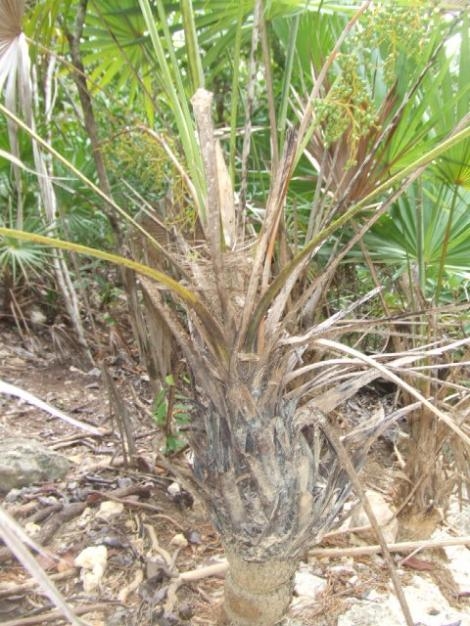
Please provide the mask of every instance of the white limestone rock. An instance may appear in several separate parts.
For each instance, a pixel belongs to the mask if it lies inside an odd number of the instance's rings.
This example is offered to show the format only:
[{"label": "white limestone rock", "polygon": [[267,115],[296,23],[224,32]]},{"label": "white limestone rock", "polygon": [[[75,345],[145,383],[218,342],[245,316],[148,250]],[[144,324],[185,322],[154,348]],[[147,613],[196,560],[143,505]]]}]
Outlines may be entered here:
[{"label": "white limestone rock", "polygon": [[[381,493],[368,489],[365,493],[374,514],[378,522],[387,543],[395,543],[398,531],[398,522],[394,515],[394,510]],[[350,519],[350,528],[370,525],[369,519],[362,506],[358,506],[353,512]],[[361,534],[361,538],[364,536],[367,540],[371,540],[373,543],[377,543],[374,532],[370,531],[366,535]]]}]

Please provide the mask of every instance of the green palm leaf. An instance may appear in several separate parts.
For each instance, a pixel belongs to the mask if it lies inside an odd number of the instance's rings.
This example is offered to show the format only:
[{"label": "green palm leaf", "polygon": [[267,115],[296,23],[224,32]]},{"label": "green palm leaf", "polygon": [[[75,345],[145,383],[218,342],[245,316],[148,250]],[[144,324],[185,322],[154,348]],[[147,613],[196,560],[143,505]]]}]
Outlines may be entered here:
[{"label": "green palm leaf", "polygon": [[[383,263],[393,265],[403,265],[411,261],[418,263],[420,252],[418,241],[418,226],[416,214],[417,190],[415,186],[410,192],[403,196],[388,214],[384,216],[365,238],[371,257]],[[424,248],[422,252],[426,267],[435,273],[440,264],[446,231],[451,215],[451,207],[453,203],[453,191],[448,188],[443,193],[435,186],[424,191],[422,208],[423,216]],[[450,228],[451,232],[445,265],[448,269],[469,270],[470,230],[470,216],[467,206],[470,201],[470,193],[461,191],[459,195],[459,203],[454,213]]]},{"label": "green palm leaf", "polygon": [[[438,79],[439,88],[435,93],[435,97],[429,101],[430,114],[436,118],[436,132],[446,133],[452,124],[452,120],[465,118],[469,111],[468,105],[470,98],[470,70],[468,62],[470,55],[469,15],[464,13],[461,28],[456,32],[452,40],[453,46],[448,53],[449,62]],[[470,188],[470,141],[468,140],[456,146],[437,162],[434,168],[436,175],[446,183]]]}]

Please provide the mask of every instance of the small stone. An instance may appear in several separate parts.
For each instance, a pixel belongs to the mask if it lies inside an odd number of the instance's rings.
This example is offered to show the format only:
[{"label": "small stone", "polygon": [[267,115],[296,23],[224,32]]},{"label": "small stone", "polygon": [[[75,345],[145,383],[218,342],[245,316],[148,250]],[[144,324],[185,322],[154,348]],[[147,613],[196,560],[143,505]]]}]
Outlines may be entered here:
[{"label": "small stone", "polygon": [[311,598],[315,598],[320,593],[326,589],[327,583],[325,579],[313,574],[305,567],[302,567],[295,573],[294,586],[295,593],[299,596],[305,596]]},{"label": "small stone", "polygon": [[107,550],[106,546],[101,545],[99,546],[90,546],[86,548],[75,558],[74,563],[76,566],[82,568],[80,575],[83,585],[84,591],[88,593],[92,591],[98,587],[103,577],[107,561]]},{"label": "small stone", "polygon": [[132,478],[124,476],[125,477],[118,477],[117,482],[117,486],[121,489],[127,488],[131,486],[133,482]]},{"label": "small stone", "polygon": [[173,482],[167,487],[167,491],[170,496],[174,497],[181,492],[181,488],[179,484],[177,482]]},{"label": "small stone", "polygon": [[185,532],[185,536],[189,543],[193,545],[200,545],[202,542],[201,534],[196,530],[192,529]]},{"label": "small stone", "polygon": [[100,545],[98,546],[90,546],[81,551],[74,560],[74,564],[78,567],[89,569],[93,569],[96,565],[105,566],[107,559],[107,547]]},{"label": "small stone", "polygon": [[184,535],[180,533],[176,535],[171,539],[170,544],[170,545],[178,547],[187,547],[188,545],[188,541]]},{"label": "small stone", "polygon": [[98,512],[96,513],[96,517],[107,521],[121,514],[124,510],[124,506],[122,503],[111,501],[105,501],[100,504]]},{"label": "small stone", "polygon": [[41,529],[41,526],[32,522],[27,522],[24,527],[25,532],[27,533],[29,537],[33,538],[33,539],[38,536]]},{"label": "small stone", "polygon": [[33,325],[42,325],[46,324],[47,320],[47,318],[43,311],[38,308],[32,308],[30,311],[30,320]]},{"label": "small stone", "polygon": [[[369,502],[371,508],[381,529],[387,543],[395,543],[398,532],[398,522],[394,514],[394,510],[391,506],[385,499],[382,494],[372,490],[367,490],[365,494]],[[362,506],[358,506],[353,512],[350,521],[350,528],[370,525],[369,519]],[[360,532],[360,538],[364,537],[367,541],[376,542],[375,534],[371,531],[367,531],[364,533]]]},{"label": "small stone", "polygon": [[80,528],[85,528],[91,524],[93,522],[94,518],[94,512],[90,507],[86,507],[80,516],[77,521],[77,526]]}]

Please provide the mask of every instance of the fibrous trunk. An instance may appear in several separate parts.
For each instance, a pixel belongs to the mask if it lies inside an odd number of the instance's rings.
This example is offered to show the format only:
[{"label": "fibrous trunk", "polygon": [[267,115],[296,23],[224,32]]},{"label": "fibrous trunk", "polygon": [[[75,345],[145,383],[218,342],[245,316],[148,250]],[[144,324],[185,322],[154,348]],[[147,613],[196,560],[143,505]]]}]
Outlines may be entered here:
[{"label": "fibrous trunk", "polygon": [[410,421],[410,434],[408,460],[405,470],[408,480],[404,488],[404,497],[411,495],[408,511],[428,518],[431,509],[438,509],[445,508],[453,486],[452,482],[448,481],[443,462],[441,450],[447,435],[444,427],[440,427],[434,415],[425,408],[415,414]]},{"label": "fibrous trunk", "polygon": [[223,624],[230,626],[273,626],[279,622],[285,614],[292,598],[294,576],[296,569],[297,561],[271,559],[264,562],[245,561],[239,554],[226,550],[226,554],[229,564],[229,569],[226,576]]},{"label": "fibrous trunk", "polygon": [[[194,458],[193,471],[212,521],[224,544],[229,565],[225,591],[225,623],[229,626],[273,626],[279,622],[287,610],[292,597],[293,581],[297,563],[307,547],[318,540],[332,525],[341,523],[343,505],[350,491],[348,475],[324,431],[323,416],[306,409],[296,412],[294,403],[276,398],[270,385],[261,400],[240,384],[235,388],[223,387],[225,410],[219,410],[208,401],[203,411],[195,412],[194,423],[199,422],[200,427],[192,431]],[[356,468],[361,467],[367,448],[362,438],[357,442],[352,436],[344,439]],[[275,406],[268,406],[274,396]],[[213,397],[217,398],[215,387]]]}]

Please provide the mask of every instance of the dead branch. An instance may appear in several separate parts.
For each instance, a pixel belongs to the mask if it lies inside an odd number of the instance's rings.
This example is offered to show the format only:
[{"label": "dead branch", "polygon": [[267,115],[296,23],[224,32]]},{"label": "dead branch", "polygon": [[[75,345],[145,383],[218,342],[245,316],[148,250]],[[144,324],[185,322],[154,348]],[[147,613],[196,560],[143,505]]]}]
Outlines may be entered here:
[{"label": "dead branch", "polygon": [[[52,610],[36,615],[12,620],[2,623],[2,626],[31,626],[44,623],[50,621],[63,620],[63,614],[58,610]],[[83,615],[87,613],[109,609],[112,603],[99,603],[79,606],[74,608],[75,615]]]},{"label": "dead branch", "polygon": [[[0,586],[0,598],[5,598],[14,595],[20,594],[31,589],[33,589],[38,586],[38,581],[32,579],[19,584],[9,584]],[[55,574],[48,574],[49,579],[56,581],[61,581],[75,576],[78,573],[79,569],[74,567]]]},{"label": "dead branch", "polygon": [[[460,545],[470,545],[470,536],[463,536],[446,539],[434,539],[394,543],[387,546],[390,552],[404,552],[419,549],[426,549]],[[367,546],[340,548],[314,548],[308,551],[309,556],[321,558],[321,557],[338,558],[345,556],[361,556],[377,554],[383,551],[381,545],[373,545]]]}]

